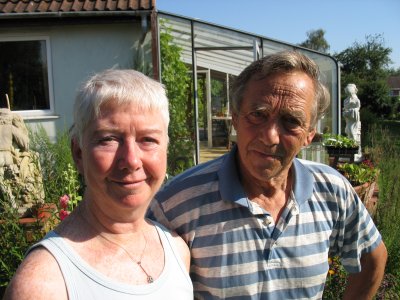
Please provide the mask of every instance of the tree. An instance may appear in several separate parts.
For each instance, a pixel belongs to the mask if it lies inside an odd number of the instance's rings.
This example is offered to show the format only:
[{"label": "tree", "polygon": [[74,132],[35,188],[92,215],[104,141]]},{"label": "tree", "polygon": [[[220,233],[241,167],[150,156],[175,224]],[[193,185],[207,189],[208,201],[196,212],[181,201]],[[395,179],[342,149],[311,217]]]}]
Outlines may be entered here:
[{"label": "tree", "polygon": [[322,29],[318,29],[316,30],[312,30],[307,32],[307,34],[308,38],[303,42],[299,44],[299,46],[325,53],[329,50],[330,46],[326,40],[324,36],[326,32]]},{"label": "tree", "polygon": [[344,88],[348,83],[355,83],[358,89],[358,93],[361,103],[361,107],[367,108],[371,111],[383,117],[389,113],[391,102],[389,94],[389,88],[386,81],[389,71],[388,67],[391,61],[389,56],[392,50],[389,48],[384,47],[384,40],[382,35],[368,35],[364,44],[356,42],[351,47],[333,56],[342,64],[341,73],[341,77],[342,95],[345,95]]},{"label": "tree", "polygon": [[160,41],[162,81],[166,88],[169,101],[170,120],[169,131],[168,166],[167,174],[174,176],[193,165],[193,150],[194,150],[192,137],[193,127],[193,111],[191,103],[191,99],[190,78],[188,74],[188,69],[184,62],[180,59],[182,49],[173,42],[173,37],[170,29],[162,22],[162,30],[160,33]]}]

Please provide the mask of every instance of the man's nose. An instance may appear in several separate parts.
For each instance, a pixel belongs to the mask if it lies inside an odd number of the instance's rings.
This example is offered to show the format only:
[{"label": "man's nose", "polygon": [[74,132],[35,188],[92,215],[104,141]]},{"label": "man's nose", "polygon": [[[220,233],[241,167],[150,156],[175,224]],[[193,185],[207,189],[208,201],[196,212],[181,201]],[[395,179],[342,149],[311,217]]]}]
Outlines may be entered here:
[{"label": "man's nose", "polygon": [[270,146],[279,144],[279,140],[280,132],[281,130],[278,122],[274,120],[270,120],[263,124],[263,125],[260,129],[259,135],[261,140],[263,141],[265,145],[269,145]]}]

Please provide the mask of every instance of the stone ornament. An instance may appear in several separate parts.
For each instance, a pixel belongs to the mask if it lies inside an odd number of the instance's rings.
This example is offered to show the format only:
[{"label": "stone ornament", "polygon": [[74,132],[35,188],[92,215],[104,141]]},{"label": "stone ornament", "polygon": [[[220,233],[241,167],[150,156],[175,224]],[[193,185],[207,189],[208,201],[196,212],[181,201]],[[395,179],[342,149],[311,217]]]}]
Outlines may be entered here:
[{"label": "stone ornament", "polygon": [[[0,188],[0,195],[2,199],[8,201],[14,208],[18,208],[18,211],[21,217],[31,214],[33,207],[44,202],[44,193],[38,153],[29,150],[29,132],[21,116],[12,112],[6,108],[0,108],[0,179],[1,183]],[[4,208],[0,207],[1,211]]]}]

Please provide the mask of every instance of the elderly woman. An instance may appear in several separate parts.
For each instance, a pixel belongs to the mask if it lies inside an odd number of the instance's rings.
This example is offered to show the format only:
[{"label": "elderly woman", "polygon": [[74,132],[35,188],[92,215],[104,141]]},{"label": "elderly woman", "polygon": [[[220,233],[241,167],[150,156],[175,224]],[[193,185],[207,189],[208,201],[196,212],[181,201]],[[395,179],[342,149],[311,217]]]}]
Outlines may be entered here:
[{"label": "elderly woman", "polygon": [[168,102],[162,85],[138,72],[131,70],[108,70],[91,78],[83,86],[77,96],[74,108],[74,124],[71,134],[71,149],[77,168],[84,178],[86,186],[82,203],[55,230],[48,233],[44,239],[30,249],[27,256],[19,268],[6,293],[5,299],[126,299],[193,299],[193,288],[188,273],[190,257],[187,246],[180,237],[173,235],[158,223],[145,219],[145,213],[150,202],[165,178],[168,140],[167,130],[169,121]]}]

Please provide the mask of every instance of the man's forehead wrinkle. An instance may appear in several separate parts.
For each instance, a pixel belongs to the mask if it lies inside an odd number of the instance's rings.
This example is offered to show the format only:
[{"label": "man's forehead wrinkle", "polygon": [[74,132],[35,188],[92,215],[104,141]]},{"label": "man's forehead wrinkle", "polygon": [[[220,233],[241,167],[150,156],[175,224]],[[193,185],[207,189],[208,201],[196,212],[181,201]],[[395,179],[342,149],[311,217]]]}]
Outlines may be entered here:
[{"label": "man's forehead wrinkle", "polygon": [[266,90],[266,94],[270,94],[275,95],[281,97],[294,97],[298,95],[298,91],[300,91],[295,86],[289,85],[278,84],[274,84]]}]

